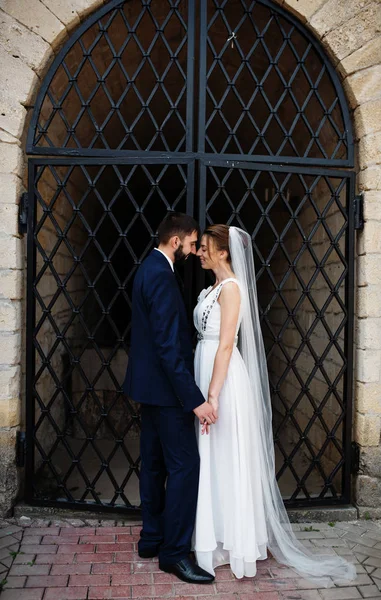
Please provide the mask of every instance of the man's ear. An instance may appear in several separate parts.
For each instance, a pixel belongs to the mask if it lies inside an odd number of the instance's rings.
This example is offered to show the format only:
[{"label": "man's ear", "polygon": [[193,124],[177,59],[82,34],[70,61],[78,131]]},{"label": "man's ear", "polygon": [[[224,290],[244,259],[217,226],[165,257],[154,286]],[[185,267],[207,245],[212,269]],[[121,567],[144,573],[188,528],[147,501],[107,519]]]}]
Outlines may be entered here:
[{"label": "man's ear", "polygon": [[179,236],[176,235],[171,238],[171,244],[172,248],[176,249],[178,247],[180,240]]}]

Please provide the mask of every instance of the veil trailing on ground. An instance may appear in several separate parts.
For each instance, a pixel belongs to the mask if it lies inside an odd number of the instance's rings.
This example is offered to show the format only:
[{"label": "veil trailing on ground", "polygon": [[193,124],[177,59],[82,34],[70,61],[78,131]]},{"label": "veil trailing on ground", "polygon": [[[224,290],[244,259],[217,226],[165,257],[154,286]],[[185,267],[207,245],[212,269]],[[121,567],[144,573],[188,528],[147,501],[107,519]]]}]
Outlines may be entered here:
[{"label": "veil trailing on ground", "polygon": [[313,554],[297,539],[292,529],[277,483],[275,473],[274,443],[272,429],[272,411],[266,357],[260,325],[252,244],[250,236],[239,228],[229,227],[229,243],[233,270],[240,284],[241,294],[241,312],[242,318],[239,337],[239,348],[248,372],[252,388],[253,400],[250,419],[253,419],[251,431],[258,430],[260,451],[262,488],[268,538],[268,547],[276,560],[294,569],[302,576],[323,586],[331,586],[334,579],[355,579],[356,575],[355,567],[339,556]]}]

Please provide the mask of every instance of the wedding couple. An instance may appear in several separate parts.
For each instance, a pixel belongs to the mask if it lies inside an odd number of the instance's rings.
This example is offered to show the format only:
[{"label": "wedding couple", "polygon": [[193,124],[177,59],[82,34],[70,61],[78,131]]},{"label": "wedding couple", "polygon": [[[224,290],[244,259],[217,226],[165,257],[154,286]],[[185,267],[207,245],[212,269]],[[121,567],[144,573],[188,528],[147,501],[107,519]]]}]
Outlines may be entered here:
[{"label": "wedding couple", "polygon": [[[260,328],[251,237],[240,229],[223,225],[210,226],[205,231],[197,252],[198,224],[189,216],[171,212],[158,227],[159,246],[151,252],[137,271],[133,285],[131,346],[124,392],[141,405],[141,462],[140,489],[143,523],[138,551],[141,558],[159,557],[159,568],[191,583],[212,583],[216,567],[228,563],[236,577],[253,577],[256,573],[256,561],[266,559],[268,549],[279,562],[293,568],[302,576],[327,587],[336,579],[355,579],[355,568],[340,557],[313,555],[295,538],[276,482],[270,396],[265,353]],[[213,270],[216,283],[201,292],[194,313],[194,321],[199,340],[194,358],[183,298],[174,271],[174,263],[187,258],[191,253],[199,256],[202,268]],[[189,555],[193,549],[196,562]]]}]

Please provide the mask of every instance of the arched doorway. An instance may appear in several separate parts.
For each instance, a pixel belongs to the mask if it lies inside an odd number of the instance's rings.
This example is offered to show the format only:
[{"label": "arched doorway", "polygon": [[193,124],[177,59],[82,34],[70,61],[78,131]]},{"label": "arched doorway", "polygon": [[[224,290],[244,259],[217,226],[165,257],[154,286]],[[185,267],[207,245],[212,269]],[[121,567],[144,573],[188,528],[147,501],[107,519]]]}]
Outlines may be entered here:
[{"label": "arched doorway", "polygon": [[[293,17],[269,1],[215,0],[204,2],[177,0],[152,2],[112,0],[78,29],[54,61],[39,92],[28,136],[29,170],[28,286],[27,431],[28,439],[27,498],[39,503],[132,510],[138,505],[139,411],[120,391],[128,355],[131,285],[136,268],[154,245],[157,225],[169,209],[193,213],[201,223],[220,222],[242,226],[252,235],[262,319],[272,391],[278,479],[285,501],[291,506],[349,502],[353,300],[353,145],[348,110],[337,76],[318,44]],[[196,269],[186,274],[188,306],[202,283]]]}]

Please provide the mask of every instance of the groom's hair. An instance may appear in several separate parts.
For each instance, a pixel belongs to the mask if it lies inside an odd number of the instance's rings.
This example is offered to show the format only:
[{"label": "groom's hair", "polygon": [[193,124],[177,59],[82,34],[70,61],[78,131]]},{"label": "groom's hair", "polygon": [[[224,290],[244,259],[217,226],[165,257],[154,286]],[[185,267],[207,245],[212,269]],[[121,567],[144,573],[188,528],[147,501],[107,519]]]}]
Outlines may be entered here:
[{"label": "groom's hair", "polygon": [[193,217],[179,212],[169,212],[167,215],[158,226],[158,244],[166,244],[169,242],[170,238],[177,235],[181,240],[186,236],[191,234],[195,231],[199,232],[199,226]]}]

